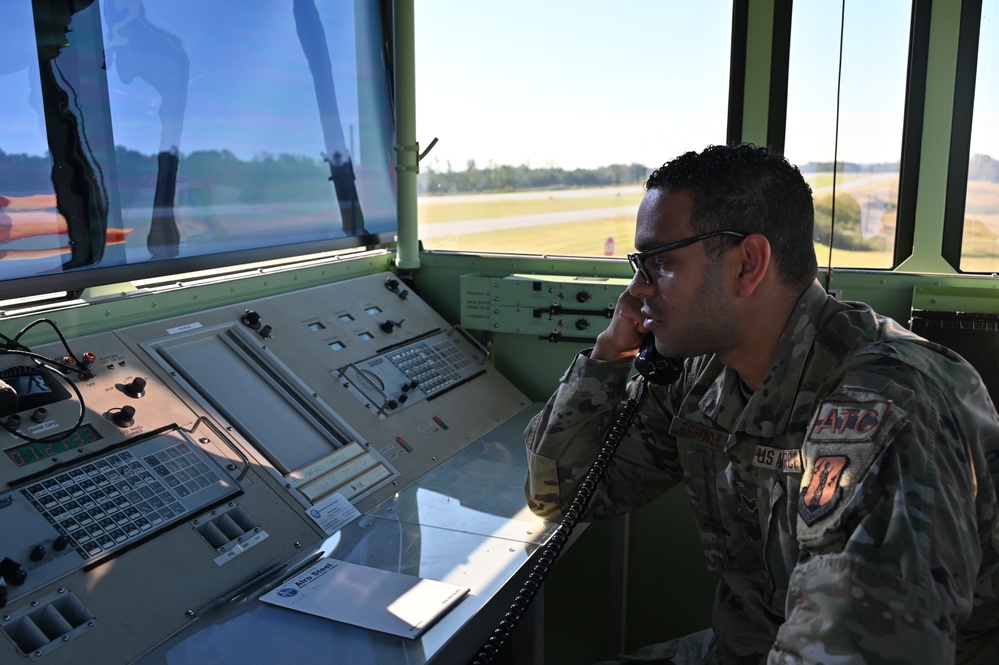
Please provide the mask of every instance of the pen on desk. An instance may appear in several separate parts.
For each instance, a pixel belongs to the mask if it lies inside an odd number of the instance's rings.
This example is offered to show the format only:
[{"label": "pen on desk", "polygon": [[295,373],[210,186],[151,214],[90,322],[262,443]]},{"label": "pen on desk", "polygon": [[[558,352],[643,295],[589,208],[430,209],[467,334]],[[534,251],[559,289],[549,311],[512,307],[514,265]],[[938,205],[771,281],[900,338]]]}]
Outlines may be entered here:
[{"label": "pen on desk", "polygon": [[254,595],[258,597],[268,592],[279,585],[286,580],[297,574],[323,557],[326,552],[320,551],[315,553],[299,564],[296,565],[279,578],[263,587]]},{"label": "pen on desk", "polygon": [[285,568],[285,564],[277,562],[259,571],[246,581],[229,591],[221,595],[212,601],[198,609],[192,611],[190,610],[186,613],[191,617],[204,617],[224,606],[236,600],[247,591]]}]

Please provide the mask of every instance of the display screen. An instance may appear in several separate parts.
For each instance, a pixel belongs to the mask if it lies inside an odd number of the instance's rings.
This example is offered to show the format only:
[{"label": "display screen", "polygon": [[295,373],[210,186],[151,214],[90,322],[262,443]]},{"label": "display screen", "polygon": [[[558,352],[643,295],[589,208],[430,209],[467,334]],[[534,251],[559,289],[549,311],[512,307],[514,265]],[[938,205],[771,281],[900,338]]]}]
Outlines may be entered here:
[{"label": "display screen", "polygon": [[71,2],[8,0],[0,4],[0,227],[0,298],[32,295],[309,253],[392,242],[397,228],[390,73],[380,3],[349,0],[78,0]]},{"label": "display screen", "polygon": [[34,371],[24,375],[16,375],[4,379],[17,395],[19,411],[31,410],[46,406],[70,398],[70,393],[54,377],[52,373],[44,369],[34,367]]},{"label": "display screen", "polygon": [[97,441],[103,438],[94,427],[88,424],[84,424],[67,437],[58,441],[46,443],[27,443],[5,450],[6,455],[19,467],[25,466],[31,463],[52,457],[66,451],[75,449]]}]

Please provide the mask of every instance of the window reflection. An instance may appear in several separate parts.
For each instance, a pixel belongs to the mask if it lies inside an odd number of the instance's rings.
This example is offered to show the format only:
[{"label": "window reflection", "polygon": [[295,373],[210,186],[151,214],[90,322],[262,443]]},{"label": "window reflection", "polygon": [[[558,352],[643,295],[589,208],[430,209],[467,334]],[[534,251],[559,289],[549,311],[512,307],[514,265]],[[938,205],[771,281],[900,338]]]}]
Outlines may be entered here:
[{"label": "window reflection", "polygon": [[886,0],[875,3],[845,0],[841,3],[797,3],[793,6],[785,154],[801,169],[814,191],[816,222],[815,244],[820,266],[890,268],[892,264],[901,151],[911,2],[907,0]]},{"label": "window reflection", "polygon": [[[391,240],[396,228],[396,200],[392,159],[393,129],[379,4],[346,0],[77,0],[73,2],[10,0],[0,5],[0,79],[5,93],[0,122],[0,280],[213,256],[196,267],[231,264],[252,251],[254,261],[299,252],[335,249]],[[117,279],[153,276],[147,269]]]}]

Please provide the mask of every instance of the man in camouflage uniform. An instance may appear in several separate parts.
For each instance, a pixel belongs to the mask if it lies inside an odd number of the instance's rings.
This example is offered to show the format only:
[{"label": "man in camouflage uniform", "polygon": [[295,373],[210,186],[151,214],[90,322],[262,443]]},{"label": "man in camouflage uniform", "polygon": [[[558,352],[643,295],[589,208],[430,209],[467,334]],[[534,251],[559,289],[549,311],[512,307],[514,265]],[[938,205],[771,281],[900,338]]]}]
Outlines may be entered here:
[{"label": "man in camouflage uniform", "polygon": [[[590,351],[580,354],[562,378],[558,390],[525,432],[531,465],[526,490],[531,510],[545,519],[558,519],[570,505],[623,399],[648,393],[582,518],[604,519],[635,510],[682,481],[691,500],[710,569],[719,577],[711,631],[639,651],[627,662],[892,664],[999,663],[999,534],[996,487],[999,476],[999,419],[978,374],[955,353],[912,334],[863,304],[840,302],[827,295],[816,279],[811,191],[796,168],[766,149],[742,145],[712,147],[680,156],[651,175],[637,217],[635,277],[619,299],[611,322]],[[663,355],[686,358],[680,379],[671,385],[644,385],[640,376],[629,380],[634,358],[646,332]]]}]

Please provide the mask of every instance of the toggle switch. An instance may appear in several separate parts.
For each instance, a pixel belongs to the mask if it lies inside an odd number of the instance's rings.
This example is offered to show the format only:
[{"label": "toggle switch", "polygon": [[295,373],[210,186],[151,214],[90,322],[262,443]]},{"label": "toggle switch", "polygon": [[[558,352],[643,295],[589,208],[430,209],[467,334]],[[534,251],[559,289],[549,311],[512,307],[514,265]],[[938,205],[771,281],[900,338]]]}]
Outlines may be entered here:
[{"label": "toggle switch", "polygon": [[389,319],[379,325],[379,328],[383,331],[387,333],[391,333],[395,327],[401,327],[403,320],[397,322],[391,319]]}]

